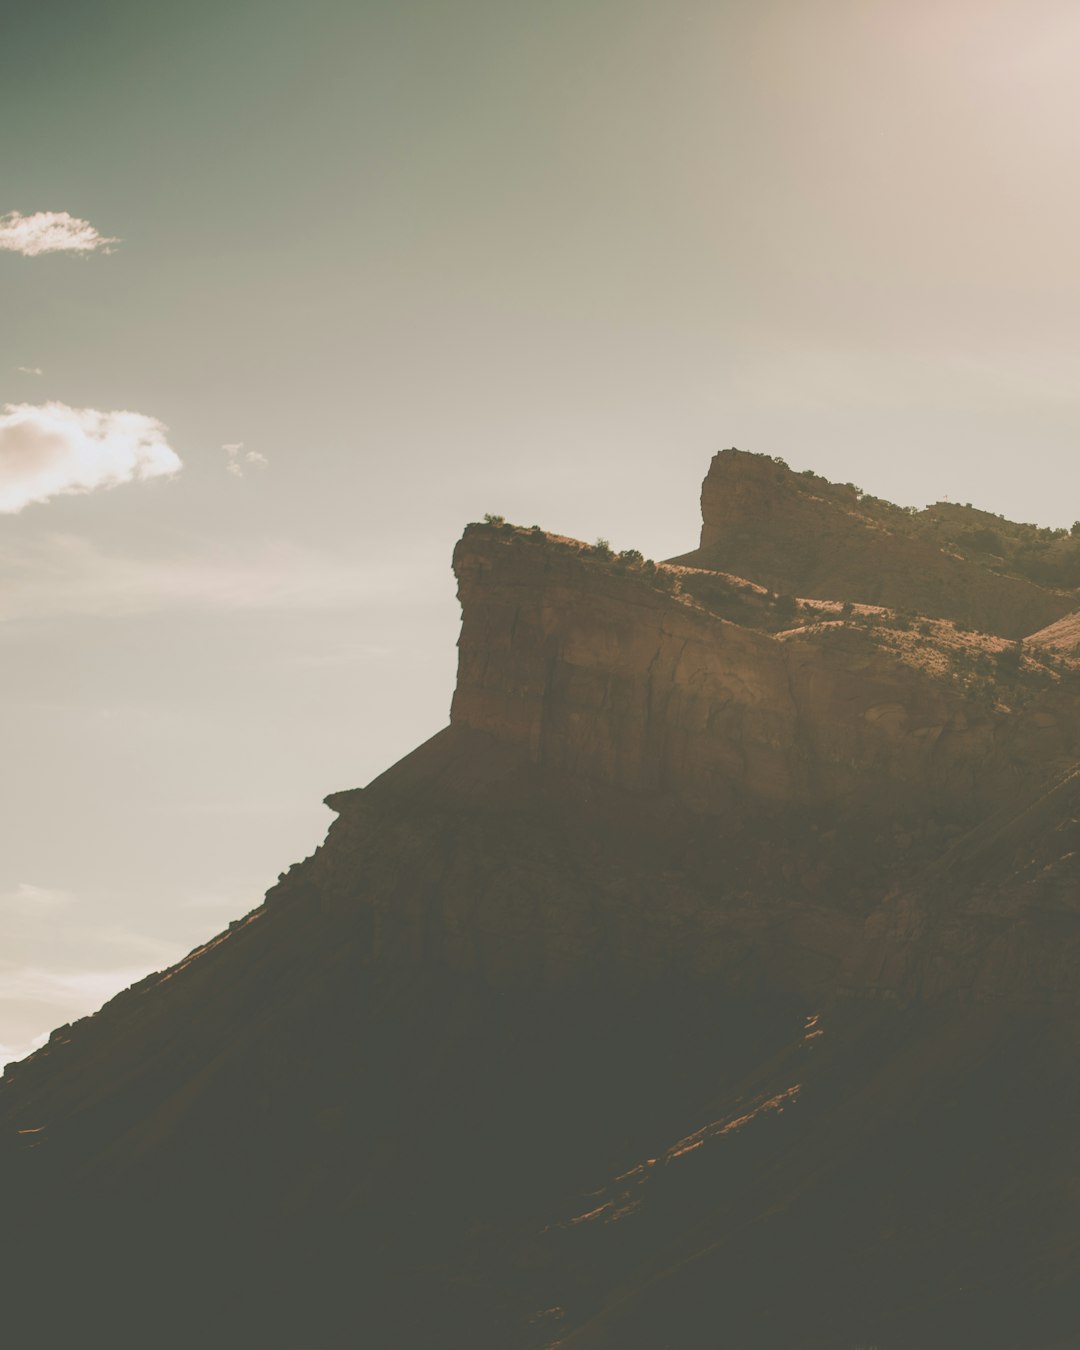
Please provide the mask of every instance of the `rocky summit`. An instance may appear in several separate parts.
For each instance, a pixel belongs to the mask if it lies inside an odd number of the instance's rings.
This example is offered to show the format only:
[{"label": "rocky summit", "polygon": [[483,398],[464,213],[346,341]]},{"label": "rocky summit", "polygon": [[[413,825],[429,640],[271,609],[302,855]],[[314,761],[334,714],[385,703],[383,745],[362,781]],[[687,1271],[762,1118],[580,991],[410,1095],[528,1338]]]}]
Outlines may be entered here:
[{"label": "rocky summit", "polygon": [[944,502],[916,513],[766,457],[728,449],[715,456],[703,486],[700,546],[666,563],[491,519],[467,527],[453,557],[463,614],[450,726],[367,786],[326,798],[336,817],[321,848],[285,873],[259,906],[171,969],[151,975],[5,1072],[0,1099],[6,1285],[0,1315],[11,1346],[216,1347],[522,1350],[934,1350],[934,1346],[1045,1350],[1077,1345],[1080,1334],[1080,1081],[1080,537]]}]

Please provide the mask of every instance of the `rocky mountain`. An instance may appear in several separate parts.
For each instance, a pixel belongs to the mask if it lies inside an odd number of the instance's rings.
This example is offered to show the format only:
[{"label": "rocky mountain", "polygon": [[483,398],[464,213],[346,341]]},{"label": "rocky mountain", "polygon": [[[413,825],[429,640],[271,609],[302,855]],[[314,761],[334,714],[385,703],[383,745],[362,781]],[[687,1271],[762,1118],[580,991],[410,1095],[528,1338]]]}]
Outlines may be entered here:
[{"label": "rocky mountain", "polygon": [[1070,641],[1072,537],[945,505],[913,514],[764,457],[722,451],[705,478],[701,547],[667,564],[494,520],[468,527],[453,556],[463,616],[451,725],[368,786],[326,798],[336,817],[321,848],[284,874],[260,906],[173,968],[147,978],[7,1071],[0,1092],[0,1155],[9,1277],[2,1312],[14,1344],[143,1346],[580,1348],[1053,1347],[1076,1343],[1080,1105],[1075,1077],[1080,951],[1080,662]]}]

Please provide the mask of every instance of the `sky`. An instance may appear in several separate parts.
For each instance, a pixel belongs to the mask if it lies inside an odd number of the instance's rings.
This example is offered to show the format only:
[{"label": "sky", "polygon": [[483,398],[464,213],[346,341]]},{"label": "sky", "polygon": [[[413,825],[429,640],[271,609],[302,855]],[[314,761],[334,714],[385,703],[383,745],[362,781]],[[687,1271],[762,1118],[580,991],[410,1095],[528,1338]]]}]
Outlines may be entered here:
[{"label": "sky", "polygon": [[257,904],[278,873],[316,847],[331,820],[323,796],[368,781],[447,722],[459,618],[449,557],[465,523],[486,513],[666,558],[696,545],[699,485],[714,451],[729,445],[773,454],[909,506],[949,497],[1055,527],[1080,517],[1080,90],[1080,11],[1072,0],[350,0],[34,0],[0,0],[0,948],[0,1060],[15,1058],[131,981],[172,961]]}]

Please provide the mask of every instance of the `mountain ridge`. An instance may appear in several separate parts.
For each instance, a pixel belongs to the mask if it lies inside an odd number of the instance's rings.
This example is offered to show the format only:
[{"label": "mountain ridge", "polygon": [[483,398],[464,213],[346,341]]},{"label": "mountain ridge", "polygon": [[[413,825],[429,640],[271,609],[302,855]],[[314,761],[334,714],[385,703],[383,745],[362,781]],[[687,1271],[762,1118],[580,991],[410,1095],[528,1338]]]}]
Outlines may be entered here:
[{"label": "mountain ridge", "polygon": [[[790,519],[808,508],[783,465],[722,451],[707,477],[709,545],[666,564],[495,520],[468,526],[453,555],[463,615],[451,724],[368,785],[328,796],[335,818],[322,845],[282,875],[260,906],[170,969],[148,977],[4,1072],[0,1093],[0,1168],[15,1272],[5,1314],[25,1346],[66,1346],[87,1316],[120,1346],[154,1343],[278,1347],[467,1345],[495,1349],[713,1347],[718,1317],[740,1347],[983,1344],[1050,1350],[1080,1306],[1070,1295],[1071,1209],[1053,1179],[1076,1167],[1080,1101],[1059,1070],[1080,1043],[1077,1013],[1080,679],[1074,657],[1039,640],[1080,598],[919,544],[920,575],[963,579],[951,614],[913,614],[910,571],[883,587],[893,603],[821,594],[784,569]],[[870,523],[832,532],[834,576],[859,580]],[[1017,638],[1017,597],[1033,589],[1028,636]],[[63,1307],[49,1294],[58,1269],[70,1294]],[[996,631],[972,630],[974,612],[993,616]]]}]

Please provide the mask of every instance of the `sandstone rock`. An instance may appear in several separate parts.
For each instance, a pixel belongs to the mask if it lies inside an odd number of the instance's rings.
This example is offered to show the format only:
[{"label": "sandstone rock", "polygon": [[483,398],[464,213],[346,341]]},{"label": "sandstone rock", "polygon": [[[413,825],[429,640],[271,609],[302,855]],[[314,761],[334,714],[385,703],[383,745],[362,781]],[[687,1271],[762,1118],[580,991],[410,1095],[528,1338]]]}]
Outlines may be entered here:
[{"label": "sandstone rock", "polygon": [[735,573],[789,594],[883,605],[926,615],[955,619],[989,632],[1017,639],[1051,623],[1076,606],[1074,600],[1022,578],[1003,575],[957,555],[936,529],[933,511],[911,514],[875,498],[866,498],[850,485],[838,485],[813,475],[798,474],[770,457],[731,450],[716,454],[702,488],[702,531],[699,549],[675,561]]}]

